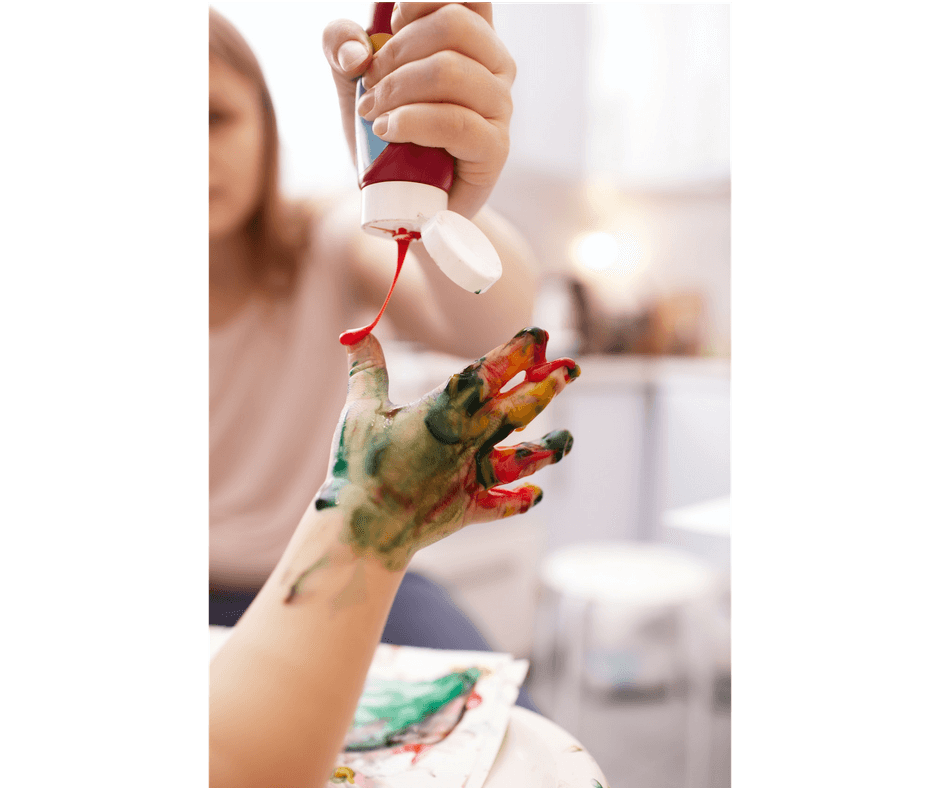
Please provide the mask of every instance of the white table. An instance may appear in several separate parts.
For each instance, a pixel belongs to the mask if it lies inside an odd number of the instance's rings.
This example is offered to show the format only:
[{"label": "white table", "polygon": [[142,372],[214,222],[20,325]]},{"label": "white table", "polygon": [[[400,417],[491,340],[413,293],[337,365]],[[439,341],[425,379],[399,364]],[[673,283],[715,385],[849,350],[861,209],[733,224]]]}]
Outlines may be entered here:
[{"label": "white table", "polygon": [[547,556],[541,567],[541,580],[556,605],[551,651],[563,654],[563,669],[558,683],[553,716],[575,731],[579,729],[586,654],[598,625],[598,613],[603,610],[625,616],[649,617],[669,612],[676,613],[681,624],[680,646],[688,682],[686,738],[686,788],[699,788],[707,783],[711,725],[711,704],[714,681],[714,661],[703,614],[713,597],[716,580],[716,571],[700,559],[668,546],[622,540],[618,541],[584,542],[557,550]]},{"label": "white table", "polygon": [[[483,788],[566,788],[571,785],[586,788],[610,788],[605,777],[592,757],[573,736],[546,718],[516,705],[511,712],[509,724],[501,747]],[[627,788],[618,784],[617,788]]]}]

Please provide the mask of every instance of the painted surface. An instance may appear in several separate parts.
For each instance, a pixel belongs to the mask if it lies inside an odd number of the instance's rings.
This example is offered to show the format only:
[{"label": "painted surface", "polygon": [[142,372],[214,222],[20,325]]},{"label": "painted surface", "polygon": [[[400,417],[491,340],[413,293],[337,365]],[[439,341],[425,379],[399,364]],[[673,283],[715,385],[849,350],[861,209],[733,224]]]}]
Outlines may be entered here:
[{"label": "painted surface", "polygon": [[396,745],[429,745],[446,737],[460,720],[476,682],[481,674],[479,669],[472,668],[463,671],[453,672],[431,681],[406,681],[394,679],[373,679],[367,684],[357,707],[352,728],[346,736],[345,750],[363,750]]},{"label": "painted surface", "polygon": [[344,752],[338,757],[330,784],[353,785],[369,788],[481,788],[494,763],[528,664],[507,654],[401,647],[379,644],[354,721],[347,735]]}]

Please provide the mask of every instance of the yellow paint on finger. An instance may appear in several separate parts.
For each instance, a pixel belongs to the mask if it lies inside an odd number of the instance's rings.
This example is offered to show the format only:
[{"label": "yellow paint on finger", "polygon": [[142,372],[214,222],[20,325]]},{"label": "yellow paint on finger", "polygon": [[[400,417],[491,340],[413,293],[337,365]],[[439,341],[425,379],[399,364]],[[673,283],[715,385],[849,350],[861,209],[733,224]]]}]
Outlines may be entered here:
[{"label": "yellow paint on finger", "polygon": [[517,430],[523,429],[540,413],[544,410],[558,392],[560,388],[560,383],[553,375],[536,384],[525,394],[526,400],[511,407],[506,414],[507,420],[511,423],[517,425]]}]

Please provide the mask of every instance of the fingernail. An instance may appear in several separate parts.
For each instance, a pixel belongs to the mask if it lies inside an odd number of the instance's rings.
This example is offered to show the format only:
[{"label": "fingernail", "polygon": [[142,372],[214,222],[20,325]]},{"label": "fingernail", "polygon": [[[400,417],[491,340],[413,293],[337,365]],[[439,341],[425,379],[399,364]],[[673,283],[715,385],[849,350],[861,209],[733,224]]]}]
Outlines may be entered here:
[{"label": "fingernail", "polygon": [[573,436],[566,430],[557,430],[550,433],[543,438],[542,443],[544,446],[555,454],[554,459],[555,463],[559,461],[570,452],[573,445]]},{"label": "fingernail", "polygon": [[526,334],[531,334],[537,344],[546,344],[548,340],[548,332],[538,327],[531,326],[523,329],[516,334],[514,338],[519,338]]},{"label": "fingernail", "polygon": [[337,58],[341,68],[345,71],[353,71],[363,64],[369,55],[369,51],[360,41],[354,40],[350,40],[343,43],[340,47],[337,53]]},{"label": "fingernail", "polygon": [[387,113],[378,117],[373,123],[372,129],[373,133],[380,137],[381,137],[388,132],[389,124],[389,114]]},{"label": "fingernail", "polygon": [[361,97],[357,105],[357,111],[359,115],[365,117],[373,109],[375,102],[375,94],[374,90],[367,90]]}]

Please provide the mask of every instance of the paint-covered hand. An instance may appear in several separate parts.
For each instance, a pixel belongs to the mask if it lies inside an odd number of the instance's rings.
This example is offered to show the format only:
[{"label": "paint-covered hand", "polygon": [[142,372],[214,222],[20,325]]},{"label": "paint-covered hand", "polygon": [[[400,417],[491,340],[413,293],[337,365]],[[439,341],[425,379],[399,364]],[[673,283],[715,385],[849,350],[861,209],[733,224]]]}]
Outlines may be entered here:
[{"label": "paint-covered hand", "polygon": [[[358,555],[377,557],[389,570],[403,570],[414,552],[472,523],[523,513],[541,499],[541,489],[527,483],[509,490],[501,487],[559,460],[572,449],[572,436],[565,430],[550,433],[537,442],[497,448],[513,431],[526,425],[581,371],[571,359],[546,361],[547,331],[530,327],[474,363],[422,399],[405,406],[393,406],[388,399],[388,377],[381,345],[371,334],[349,349],[349,385],[347,403],[334,437],[330,474],[314,500],[317,509],[340,507],[344,521],[344,538]],[[524,381],[503,393],[502,388],[520,372],[526,373]]]},{"label": "paint-covered hand", "polygon": [[[397,3],[391,18],[392,37],[373,57],[366,32],[350,21],[335,21],[324,30],[323,49],[334,73],[348,143],[353,151],[354,110],[373,124],[373,131],[386,142],[407,142],[446,149],[456,159],[455,180],[449,196],[449,208],[471,218],[484,206],[505,164],[509,151],[509,125],[513,107],[510,90],[516,74],[516,64],[494,29],[491,3],[411,3]],[[366,90],[355,109],[355,79],[361,76]]]}]

